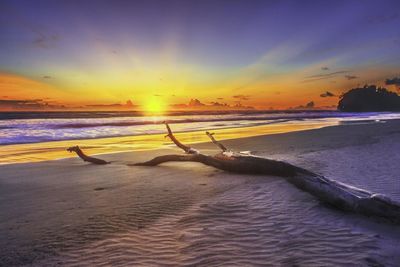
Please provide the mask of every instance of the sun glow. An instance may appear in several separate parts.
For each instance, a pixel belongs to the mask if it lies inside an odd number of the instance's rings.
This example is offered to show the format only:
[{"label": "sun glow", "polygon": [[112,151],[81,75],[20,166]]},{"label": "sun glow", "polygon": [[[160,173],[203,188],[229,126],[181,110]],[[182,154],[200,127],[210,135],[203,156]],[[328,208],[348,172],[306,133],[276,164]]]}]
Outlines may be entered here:
[{"label": "sun glow", "polygon": [[145,115],[150,116],[159,116],[164,114],[166,110],[167,106],[166,103],[157,97],[158,98],[154,98],[148,99],[143,108]]}]

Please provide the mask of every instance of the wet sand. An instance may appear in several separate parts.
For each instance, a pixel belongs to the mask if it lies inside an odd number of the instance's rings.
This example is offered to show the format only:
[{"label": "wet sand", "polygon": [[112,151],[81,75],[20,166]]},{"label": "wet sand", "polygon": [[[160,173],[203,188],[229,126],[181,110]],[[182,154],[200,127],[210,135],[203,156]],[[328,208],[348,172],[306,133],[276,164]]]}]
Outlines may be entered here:
[{"label": "wet sand", "polygon": [[[198,164],[185,162],[165,164],[157,167],[127,167],[127,163],[143,161],[157,155],[181,152],[173,147],[165,149],[108,154],[101,157],[114,163],[104,166],[96,166],[85,163],[76,158],[35,163],[0,165],[0,266],[24,265],[43,266],[270,266],[395,266],[400,260],[400,227],[378,220],[339,211],[321,204],[314,198],[278,177],[231,174]],[[251,151],[257,155],[287,161],[334,179],[371,191],[384,194],[400,202],[400,121],[394,121],[368,124],[357,123],[298,132],[234,139],[223,141],[227,147],[240,151]],[[208,142],[193,146],[206,153],[217,153],[216,147]]]}]

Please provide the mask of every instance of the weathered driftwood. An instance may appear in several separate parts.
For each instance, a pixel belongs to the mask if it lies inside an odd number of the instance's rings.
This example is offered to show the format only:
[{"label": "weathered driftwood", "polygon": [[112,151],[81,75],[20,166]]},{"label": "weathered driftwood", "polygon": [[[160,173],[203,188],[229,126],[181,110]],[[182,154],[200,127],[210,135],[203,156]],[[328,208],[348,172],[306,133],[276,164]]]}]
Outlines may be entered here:
[{"label": "weathered driftwood", "polygon": [[[174,136],[168,124],[166,124],[169,136],[174,143],[190,155],[165,155],[156,157],[151,160],[145,162],[132,164],[138,166],[155,166],[166,162],[183,161],[197,162],[226,171],[237,173],[273,175],[283,177],[290,183],[316,197],[323,202],[342,210],[349,211],[361,214],[383,218],[395,223],[400,223],[400,203],[397,203],[384,196],[363,190],[335,181],[331,180],[307,170],[288,163],[235,152],[231,152],[214,138],[212,134],[207,134],[211,139],[223,152],[213,156],[205,155],[179,142]],[[196,151],[194,154],[190,151]]]},{"label": "weathered driftwood", "polygon": [[67,151],[72,152],[70,153],[75,152],[83,161],[88,162],[95,164],[102,165],[111,163],[104,160],[88,156],[81,150],[79,146],[74,146],[72,147],[67,148]]},{"label": "weathered driftwood", "polygon": [[216,145],[224,152],[228,151],[228,149],[221,143],[216,140],[213,135],[215,134],[213,133],[211,133],[207,131],[206,134],[211,140],[215,145]]},{"label": "weathered driftwood", "polygon": [[168,132],[169,133],[165,136],[168,137],[180,148],[186,152],[184,153],[191,154],[199,154],[199,151],[183,144],[178,140],[176,139],[171,130],[168,124],[168,123],[165,122],[165,124]]}]

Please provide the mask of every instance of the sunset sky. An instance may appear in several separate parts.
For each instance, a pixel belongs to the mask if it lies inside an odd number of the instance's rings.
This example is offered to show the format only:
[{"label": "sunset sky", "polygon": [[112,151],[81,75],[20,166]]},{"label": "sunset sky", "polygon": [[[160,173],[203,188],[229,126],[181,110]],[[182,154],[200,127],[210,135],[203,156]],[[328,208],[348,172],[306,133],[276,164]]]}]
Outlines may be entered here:
[{"label": "sunset sky", "polygon": [[312,108],[308,103],[313,101],[316,108],[332,108],[337,105],[338,95],[354,87],[366,84],[376,84],[395,91],[400,84],[400,78],[393,84],[385,85],[385,80],[400,77],[400,1],[221,1],[41,1],[1,0],[0,6],[0,110],[27,109],[121,109],[167,109],[173,107],[184,107],[193,98],[210,107],[228,108],[220,105],[225,103],[231,107],[238,104],[263,109],[284,109],[300,106]]}]

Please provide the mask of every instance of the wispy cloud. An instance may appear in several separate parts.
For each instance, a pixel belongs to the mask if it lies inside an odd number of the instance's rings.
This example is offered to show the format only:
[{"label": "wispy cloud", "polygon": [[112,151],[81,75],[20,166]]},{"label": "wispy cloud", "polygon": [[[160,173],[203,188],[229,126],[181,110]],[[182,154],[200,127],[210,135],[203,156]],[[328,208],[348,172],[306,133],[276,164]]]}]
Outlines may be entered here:
[{"label": "wispy cloud", "polygon": [[351,75],[345,75],[345,77],[347,80],[351,80],[359,78],[357,77],[359,76]]},{"label": "wispy cloud", "polygon": [[34,30],[36,31],[32,31],[38,36],[32,41],[33,45],[39,48],[46,49],[50,48],[55,47],[59,39],[59,36],[55,34],[50,34],[50,35],[43,33],[45,32]]},{"label": "wispy cloud", "polygon": [[349,73],[349,71],[344,70],[342,71],[338,71],[327,73],[313,75],[305,77],[305,80],[303,80],[303,83],[311,82],[321,80],[329,79],[337,76],[342,74]]},{"label": "wispy cloud", "polygon": [[233,98],[238,99],[244,101],[251,99],[250,98],[250,96],[248,95],[234,95]]},{"label": "wispy cloud", "polygon": [[335,71],[337,72],[332,72],[325,74],[318,74],[305,77],[307,78],[323,78],[335,76],[339,74],[348,73],[348,71]]},{"label": "wispy cloud", "polygon": [[24,27],[32,33],[34,34],[34,37],[32,41],[33,46],[39,48],[45,49],[52,48],[56,46],[60,38],[59,34],[49,32],[43,27],[33,24],[24,23]]}]

